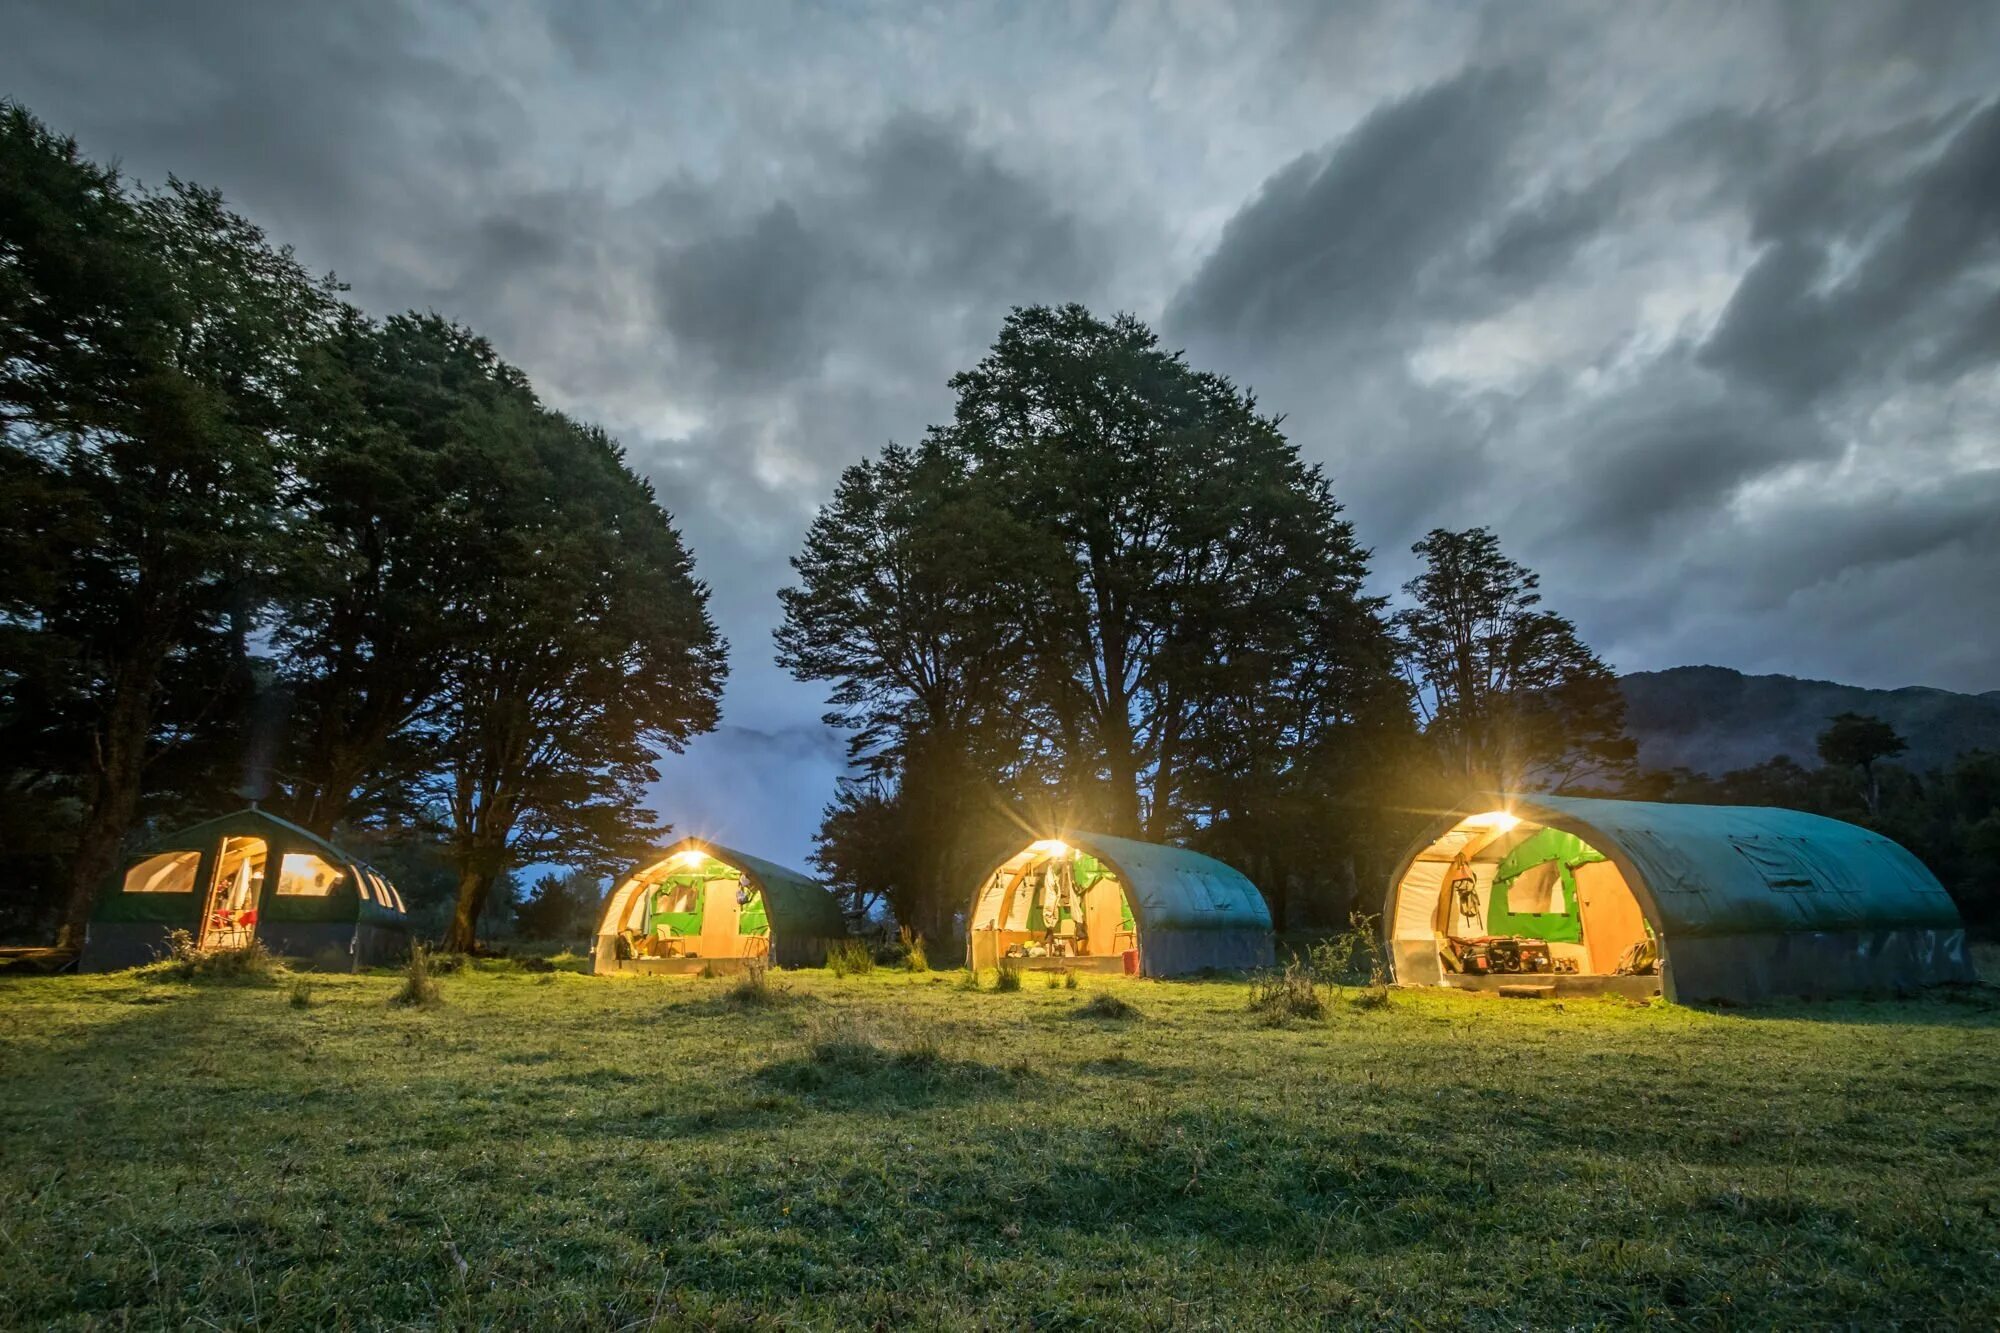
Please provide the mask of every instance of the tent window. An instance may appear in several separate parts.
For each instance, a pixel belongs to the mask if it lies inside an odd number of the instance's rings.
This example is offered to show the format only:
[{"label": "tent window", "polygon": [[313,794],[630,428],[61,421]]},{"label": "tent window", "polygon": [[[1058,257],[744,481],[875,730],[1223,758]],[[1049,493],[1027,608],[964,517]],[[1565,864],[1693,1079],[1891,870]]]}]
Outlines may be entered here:
[{"label": "tent window", "polygon": [[1562,867],[1561,862],[1552,860],[1536,865],[1519,875],[1506,889],[1506,906],[1509,914],[1562,914],[1568,909],[1559,891]]},{"label": "tent window", "polygon": [[344,877],[345,871],[314,854],[293,852],[283,856],[276,892],[279,896],[327,897]]},{"label": "tent window", "polygon": [[1813,891],[1819,887],[1808,862],[1797,850],[1776,839],[1752,838],[1730,838],[1736,850],[1748,860],[1770,889],[1783,892]]},{"label": "tent window", "polygon": [[146,893],[190,893],[194,890],[200,855],[199,851],[171,851],[147,857],[127,871],[122,890],[127,894]]}]

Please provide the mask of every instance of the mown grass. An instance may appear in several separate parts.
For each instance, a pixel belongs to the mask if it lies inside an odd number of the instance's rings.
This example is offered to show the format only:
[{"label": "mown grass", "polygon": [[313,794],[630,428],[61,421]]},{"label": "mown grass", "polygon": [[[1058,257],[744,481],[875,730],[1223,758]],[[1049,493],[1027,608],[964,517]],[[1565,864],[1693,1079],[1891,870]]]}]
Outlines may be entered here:
[{"label": "mown grass", "polygon": [[[731,1001],[735,978],[592,978],[478,961],[437,979],[444,1004],[393,1006],[402,977],[315,975],[303,1009],[282,988],[67,976],[0,980],[0,1326],[1177,1327],[1981,1327],[2000,1322],[2000,997],[1990,990],[1924,999],[1710,1012],[1604,1001],[1521,1003],[1424,992],[1272,1028],[1250,1008],[1246,984],[1085,978],[1080,989],[963,992],[950,975],[783,973],[786,1005]],[[1076,1021],[1101,996],[1138,1005],[1142,1022]]]}]

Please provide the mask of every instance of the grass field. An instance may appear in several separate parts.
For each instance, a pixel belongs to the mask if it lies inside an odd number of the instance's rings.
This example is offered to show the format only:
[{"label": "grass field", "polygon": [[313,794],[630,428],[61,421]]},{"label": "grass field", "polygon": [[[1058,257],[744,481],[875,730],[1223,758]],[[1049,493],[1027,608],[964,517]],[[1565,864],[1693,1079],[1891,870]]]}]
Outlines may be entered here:
[{"label": "grass field", "polygon": [[[726,980],[533,974],[501,962],[443,977],[441,1005],[393,1007],[394,975],[223,985],[119,977],[0,978],[0,1326],[1104,1327],[1996,1327],[2000,1303],[2000,991],[1723,1013],[1595,1000],[1549,1004],[1422,993],[1273,1028],[1247,1010],[1245,985],[1084,979],[1079,989],[963,990],[959,974],[775,975],[765,1003],[744,1002]],[[1107,991],[1137,1007],[1135,1019],[1082,1018],[1081,1007]]]}]

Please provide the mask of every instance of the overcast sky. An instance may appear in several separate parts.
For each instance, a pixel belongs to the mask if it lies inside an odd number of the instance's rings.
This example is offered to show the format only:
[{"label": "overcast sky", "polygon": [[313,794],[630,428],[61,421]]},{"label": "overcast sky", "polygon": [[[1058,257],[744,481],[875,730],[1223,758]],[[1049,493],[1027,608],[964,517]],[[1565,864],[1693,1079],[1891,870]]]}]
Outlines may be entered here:
[{"label": "overcast sky", "polygon": [[799,863],[840,759],[818,696],[774,668],[770,637],[789,556],[843,466],[948,415],[947,376],[977,359],[1011,304],[1069,300],[1141,314],[1195,362],[1247,384],[1332,477],[1390,593],[1409,575],[1408,545],[1431,526],[1488,524],[1620,671],[1707,662],[1875,685],[2000,688],[2000,6],[1992,3],[1608,4],[1008,4],[981,18],[948,6],[598,3],[574,0],[109,3],[0,0],[0,90],[147,182],[173,172],[212,186],[376,313],[430,307],[477,327],[557,406],[608,426],[652,479],[690,542],[733,652],[723,731],[667,765],[660,810],[676,824]]}]

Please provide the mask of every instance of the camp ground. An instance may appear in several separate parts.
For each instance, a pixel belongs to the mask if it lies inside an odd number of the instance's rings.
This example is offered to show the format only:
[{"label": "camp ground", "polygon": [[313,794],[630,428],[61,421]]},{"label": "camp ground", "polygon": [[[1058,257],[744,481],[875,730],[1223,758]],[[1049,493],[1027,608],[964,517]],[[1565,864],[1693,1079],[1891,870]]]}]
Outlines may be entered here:
[{"label": "camp ground", "polygon": [[184,931],[202,949],[240,948],[256,941],[271,952],[298,960],[360,968],[398,959],[408,948],[408,924],[402,895],[383,876],[342,849],[296,825],[253,807],[167,834],[133,859],[105,887],[87,930],[78,965],[82,971],[106,971],[147,963],[165,953],[171,932]]},{"label": "camp ground", "polygon": [[1547,991],[1614,990],[1687,1002],[1897,991],[1975,979],[1962,922],[1951,898],[1917,857],[1881,834],[1833,819],[1778,808],[1705,806],[1530,795],[1494,795],[1448,815],[1418,840],[1392,881],[1385,908],[1395,975],[1399,982],[1485,989],[1531,985]]},{"label": "camp ground", "polygon": [[753,963],[791,967],[823,964],[828,947],[848,934],[837,902],[825,888],[806,874],[699,838],[688,837],[643,859],[618,885],[609,898],[595,938],[593,970],[598,973],[689,973],[739,970]]},{"label": "camp ground", "polygon": [[1230,971],[1269,965],[1274,958],[1272,923],[1264,897],[1246,877],[1218,860],[1190,850],[1092,833],[1067,833],[1063,837],[1035,840],[1000,863],[983,879],[971,900],[968,921],[968,962],[976,971],[1009,962],[1021,967],[1113,971],[1156,977],[1185,975],[1208,969]]}]

